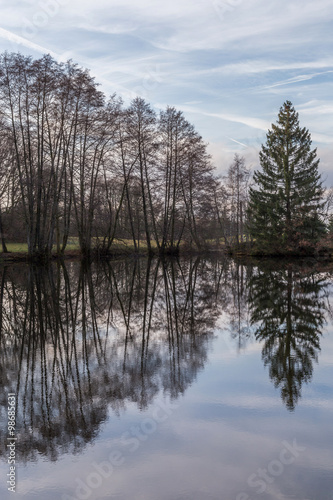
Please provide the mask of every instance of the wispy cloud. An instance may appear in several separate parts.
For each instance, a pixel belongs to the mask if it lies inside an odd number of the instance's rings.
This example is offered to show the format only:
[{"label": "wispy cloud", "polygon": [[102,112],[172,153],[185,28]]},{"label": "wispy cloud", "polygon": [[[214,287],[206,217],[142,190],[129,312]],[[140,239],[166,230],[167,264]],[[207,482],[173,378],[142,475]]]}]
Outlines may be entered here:
[{"label": "wispy cloud", "polygon": [[261,87],[259,88],[263,90],[281,86],[286,85],[297,83],[315,78],[326,74],[333,73],[333,69],[328,71],[318,73],[304,74],[281,81],[273,83]]},{"label": "wispy cloud", "polygon": [[127,23],[115,23],[111,25],[103,25],[95,26],[90,24],[84,23],[79,23],[76,27],[90,33],[100,33],[110,35],[108,34],[115,35],[126,34],[135,32],[138,28],[137,23],[133,20],[131,20]]},{"label": "wispy cloud", "polygon": [[248,127],[265,131],[270,127],[271,123],[265,120],[259,118],[239,115],[228,113],[212,113],[203,111],[199,109],[188,106],[184,106],[181,108],[185,111],[193,113],[220,119],[224,121],[228,121],[242,124],[248,126]]},{"label": "wispy cloud", "polygon": [[244,144],[241,142],[229,137],[227,137],[229,140],[246,148],[249,146],[245,144]]},{"label": "wispy cloud", "polygon": [[57,60],[60,56],[56,53],[54,51],[50,50],[45,47],[35,43],[21,36],[15,34],[3,28],[0,28],[0,37],[12,43],[13,44],[13,48],[15,51],[17,45],[25,47],[33,51],[43,54],[48,53]]},{"label": "wispy cloud", "polygon": [[[310,129],[320,157],[324,158],[323,167],[327,170],[331,169],[330,160],[333,103],[331,90],[333,65],[333,35],[332,31],[333,5],[331,0],[282,0],[275,2],[256,0],[228,3],[229,9],[222,14],[215,1],[171,0],[165,2],[153,0],[74,0],[51,0],[59,5],[55,15],[42,8],[47,2],[12,0],[2,10],[0,35],[3,49],[20,51],[37,55],[47,52],[59,60],[69,58],[90,69],[106,94],[117,92],[127,101],[138,93],[151,102],[174,105],[183,110],[206,140],[211,143],[214,158],[222,165],[224,155],[228,166],[232,152],[241,150],[248,161],[254,162],[258,147],[267,130],[276,119],[279,108],[286,99],[291,100],[299,111],[302,124]],[[26,36],[24,27],[28,21],[35,28],[31,37]]]},{"label": "wispy cloud", "polygon": [[301,111],[302,115],[311,115],[311,116],[315,115],[320,116],[324,115],[328,115],[331,117],[333,114],[333,101],[320,101],[315,100],[304,103],[304,104],[299,106],[297,110]]},{"label": "wispy cloud", "polygon": [[272,72],[283,72],[291,70],[318,69],[333,68],[333,57],[321,60],[301,61],[296,61],[287,63],[279,61],[273,62],[269,60],[261,60],[251,59],[237,63],[227,64],[202,71],[202,74],[248,75]]}]

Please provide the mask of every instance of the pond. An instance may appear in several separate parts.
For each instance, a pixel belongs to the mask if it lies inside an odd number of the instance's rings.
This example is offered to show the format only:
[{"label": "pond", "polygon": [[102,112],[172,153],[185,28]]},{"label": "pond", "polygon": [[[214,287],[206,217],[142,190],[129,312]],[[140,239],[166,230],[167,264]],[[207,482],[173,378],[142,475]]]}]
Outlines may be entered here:
[{"label": "pond", "polygon": [[333,330],[333,268],[308,262],[300,264],[279,262],[239,263],[226,258],[193,258],[164,260],[131,259],[87,265],[74,261],[42,267],[17,264],[0,268],[0,338],[1,426],[0,497],[30,500],[249,500],[260,499],[333,500]]}]

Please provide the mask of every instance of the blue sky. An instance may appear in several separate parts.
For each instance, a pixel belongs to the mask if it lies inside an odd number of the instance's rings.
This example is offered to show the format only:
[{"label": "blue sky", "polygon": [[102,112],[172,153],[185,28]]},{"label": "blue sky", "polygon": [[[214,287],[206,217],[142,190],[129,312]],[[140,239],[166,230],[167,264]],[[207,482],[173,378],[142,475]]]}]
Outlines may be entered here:
[{"label": "blue sky", "polygon": [[158,110],[169,104],[183,110],[186,117],[209,143],[209,149],[219,172],[225,172],[236,152],[244,156],[249,166],[258,168],[258,152],[271,123],[275,121],[280,107],[285,100],[291,100],[299,113],[301,124],[309,129],[321,160],[321,169],[328,185],[333,185],[333,4],[332,0],[267,0],[139,0],[34,0],[1,1],[0,36],[0,50],[17,51],[35,56],[48,52],[60,60],[72,59],[90,70],[107,95],[117,92],[127,102],[136,95],[144,97]]}]

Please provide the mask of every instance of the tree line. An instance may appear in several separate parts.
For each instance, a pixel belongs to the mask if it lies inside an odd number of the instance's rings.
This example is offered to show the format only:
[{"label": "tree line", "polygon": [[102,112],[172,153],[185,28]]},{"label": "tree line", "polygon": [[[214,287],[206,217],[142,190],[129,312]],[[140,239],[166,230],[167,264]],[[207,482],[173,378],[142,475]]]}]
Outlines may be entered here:
[{"label": "tree line", "polygon": [[268,247],[300,245],[305,238],[315,240],[325,232],[321,200],[323,193],[317,169],[318,163],[310,149],[311,140],[307,131],[299,128],[298,117],[290,103],[285,103],[284,118],[279,115],[280,125],[268,133],[266,145],[259,156],[264,173],[254,172],[255,185],[250,188],[251,174],[242,157],[237,154],[225,177],[218,178],[204,140],[179,110],[169,107],[157,114],[148,102],[137,96],[127,107],[116,94],[107,99],[89,73],[71,61],[59,63],[48,54],[37,60],[17,53],[5,53],[0,56],[0,233],[3,253],[7,251],[7,241],[26,241],[29,255],[49,255],[55,247],[58,254],[63,254],[70,240],[78,242],[82,254],[87,255],[97,249],[100,254],[111,254],[116,241],[126,240],[137,253],[143,247],[150,253],[178,253],[180,246],[194,247],[199,250],[222,241],[225,247],[239,246],[252,241],[266,251]]},{"label": "tree line", "polygon": [[178,250],[180,243],[184,241],[199,248],[211,232],[214,195],[217,183],[207,145],[181,112],[172,107],[160,112],[159,117],[149,104],[141,98],[135,98],[127,107],[115,94],[107,100],[89,73],[71,62],[59,63],[47,54],[37,61],[19,54],[5,54],[0,57],[0,123],[1,145],[0,157],[1,179],[1,193],[0,228],[3,248],[6,252],[6,233],[11,239],[26,237],[29,254],[49,254],[55,244],[59,253],[63,253],[71,236],[77,237],[82,253],[89,254],[94,246],[105,252],[109,252],[115,239],[130,239],[136,252],[144,241],[149,252],[155,247],[161,252]]}]

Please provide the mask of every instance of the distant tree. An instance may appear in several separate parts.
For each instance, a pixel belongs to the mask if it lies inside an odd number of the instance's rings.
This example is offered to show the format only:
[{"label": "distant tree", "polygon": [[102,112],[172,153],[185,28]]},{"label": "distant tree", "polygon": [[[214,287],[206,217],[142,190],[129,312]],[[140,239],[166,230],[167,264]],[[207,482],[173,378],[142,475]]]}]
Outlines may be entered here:
[{"label": "distant tree", "polygon": [[245,165],[245,159],[237,154],[235,154],[234,159],[228,170],[227,176],[225,179],[225,185],[227,196],[227,207],[229,218],[229,237],[230,243],[235,242],[237,246],[243,242],[244,228],[244,218],[246,211],[248,199],[248,191],[250,175],[250,170]]},{"label": "distant tree", "polygon": [[301,247],[314,245],[325,231],[325,226],[322,219],[323,199],[323,189],[320,175],[318,171],[319,160],[316,155],[316,149],[311,150],[311,137],[308,129],[300,127],[297,113],[290,102],[286,101],[280,109],[277,122],[268,133],[266,144],[262,146],[260,154],[260,163],[263,170],[254,172],[254,182],[256,186],[250,189],[249,212],[249,228],[258,248],[262,251],[270,253],[292,251],[296,251]]},{"label": "distant tree", "polygon": [[221,235],[223,239],[226,246],[228,246],[229,223],[227,205],[227,191],[223,181],[226,179],[216,179],[213,194],[214,217],[216,229],[215,231],[216,235],[217,242],[219,242]]}]

